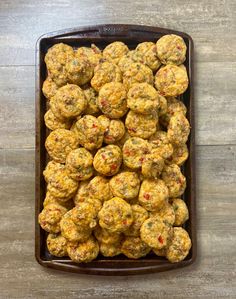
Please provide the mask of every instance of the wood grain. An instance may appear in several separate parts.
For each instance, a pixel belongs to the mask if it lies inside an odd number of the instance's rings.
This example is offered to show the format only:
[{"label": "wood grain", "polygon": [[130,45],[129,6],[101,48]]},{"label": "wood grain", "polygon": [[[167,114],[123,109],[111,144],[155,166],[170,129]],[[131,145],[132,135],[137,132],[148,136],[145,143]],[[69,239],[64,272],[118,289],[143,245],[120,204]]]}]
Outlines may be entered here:
[{"label": "wood grain", "polygon": [[[0,150],[0,163],[1,185],[0,192],[1,204],[0,217],[1,221],[0,232],[1,241],[0,245],[1,257],[0,279],[1,298],[54,298],[155,298],[184,298],[183,293],[190,298],[233,298],[235,294],[234,284],[236,263],[234,250],[236,245],[235,230],[236,221],[235,216],[236,203],[234,194],[236,193],[236,161],[235,156],[236,146],[203,146],[197,147],[198,197],[197,206],[199,227],[198,234],[199,254],[197,263],[188,268],[167,273],[129,277],[98,277],[77,275],[48,270],[38,265],[34,259],[34,234],[33,230],[34,222],[33,210],[34,202],[33,191],[34,175],[34,150]],[[14,281],[14,288],[11,287]]]},{"label": "wood grain", "polygon": [[[235,198],[236,190],[236,103],[235,99],[236,39],[236,2],[232,0],[214,0],[210,1],[178,0],[121,1],[105,0],[98,1],[92,0],[40,0],[0,0],[0,194],[0,223],[0,298],[87,298],[127,298],[131,299],[152,298],[236,298],[236,254],[235,250],[236,206]],[[166,273],[132,277],[96,277],[64,273],[43,268],[37,264],[34,258],[34,83],[34,49],[37,38],[43,33],[66,28],[99,23],[126,23],[141,24],[165,27],[187,32],[194,38],[196,62],[195,67],[195,86],[197,154],[197,197],[199,254],[197,262],[192,267]]]}]

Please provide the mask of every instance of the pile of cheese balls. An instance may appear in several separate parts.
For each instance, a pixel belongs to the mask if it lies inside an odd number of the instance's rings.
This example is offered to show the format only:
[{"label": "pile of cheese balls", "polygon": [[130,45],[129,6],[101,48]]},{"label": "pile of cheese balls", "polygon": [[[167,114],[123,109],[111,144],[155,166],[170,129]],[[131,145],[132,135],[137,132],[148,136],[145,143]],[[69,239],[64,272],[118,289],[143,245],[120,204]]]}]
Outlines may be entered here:
[{"label": "pile of cheese balls", "polygon": [[139,259],[152,252],[158,256],[166,257],[170,262],[179,262],[187,256],[191,247],[191,241],[186,230],[182,227],[189,217],[188,209],[181,197],[186,189],[186,179],[179,168],[188,159],[188,149],[186,145],[190,131],[190,126],[186,116],[186,107],[178,97],[185,92],[188,86],[188,75],[183,64],[186,58],[186,46],[183,39],[176,35],[165,35],[156,42],[145,42],[138,44],[134,50],[130,50],[123,42],[118,41],[107,45],[103,51],[94,45],[74,49],[67,44],[59,43],[49,48],[45,56],[45,61],[48,75],[43,84],[42,90],[47,102],[48,109],[44,117],[46,127],[50,130],[45,145],[50,159],[43,173],[47,186],[43,207],[38,219],[40,226],[49,233],[47,237],[47,249],[53,255],[59,257],[67,256],[76,263],[85,263],[94,260],[100,254],[106,257],[111,257],[122,254],[131,259]]}]

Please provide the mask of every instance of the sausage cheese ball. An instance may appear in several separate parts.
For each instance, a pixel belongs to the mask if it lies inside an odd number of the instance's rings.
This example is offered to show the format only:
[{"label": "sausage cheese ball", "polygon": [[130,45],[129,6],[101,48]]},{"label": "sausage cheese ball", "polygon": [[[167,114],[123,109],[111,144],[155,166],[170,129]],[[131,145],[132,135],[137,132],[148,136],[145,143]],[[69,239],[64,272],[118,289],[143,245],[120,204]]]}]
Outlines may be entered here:
[{"label": "sausage cheese ball", "polygon": [[127,90],[135,83],[141,83],[145,82],[152,85],[153,83],[153,74],[151,69],[142,63],[135,62],[131,64],[130,64],[124,72],[123,75],[123,82]]},{"label": "sausage cheese ball", "polygon": [[132,137],[126,141],[123,147],[123,161],[125,165],[126,166],[132,169],[139,169],[141,166],[145,158],[145,156],[151,152],[151,145],[145,140],[141,138],[137,137]]},{"label": "sausage cheese ball", "polygon": [[173,145],[173,153],[166,161],[167,164],[176,164],[181,167],[188,158],[189,154],[188,149],[186,144],[182,144],[177,146],[175,145]]},{"label": "sausage cheese ball", "polygon": [[38,224],[47,232],[46,241],[48,253],[59,258],[68,257],[76,263],[87,263],[101,256],[111,258],[123,254],[122,258],[135,259],[144,258],[152,251],[157,256],[165,258],[174,263],[182,260],[187,256],[191,246],[191,241],[186,231],[182,228],[189,218],[189,211],[184,201],[180,198],[186,189],[186,179],[180,168],[188,158],[189,153],[187,143],[190,131],[190,125],[186,117],[187,109],[180,96],[188,87],[188,74],[184,64],[186,53],[186,45],[181,37],[171,34],[160,38],[157,42],[147,41],[136,44],[136,48],[131,50],[121,41],[115,41],[106,45],[103,50],[92,43],[90,47],[81,43],[81,47],[74,47],[61,43],[52,46],[45,55],[46,73],[42,88],[47,110],[44,116],[46,141],[45,146],[49,160],[43,173],[46,185],[43,201],[43,208],[38,217]]},{"label": "sausage cheese ball", "polygon": [[163,206],[159,211],[155,211],[150,213],[151,215],[157,217],[157,218],[162,220],[166,225],[173,226],[175,222],[175,212],[173,206],[167,202],[163,205]]},{"label": "sausage cheese ball", "polygon": [[130,199],[134,198],[138,196],[140,185],[140,181],[138,175],[134,172],[130,172],[126,171],[118,174],[112,177],[110,181],[110,189],[114,196],[123,198],[124,199]]},{"label": "sausage cheese ball", "polygon": [[102,127],[100,123],[97,119],[97,118],[91,115],[85,115],[75,123],[75,127],[74,130],[76,133],[78,140],[79,144],[88,150],[93,150],[101,147],[102,146],[103,138],[104,133],[103,132]]},{"label": "sausage cheese ball", "polygon": [[67,62],[65,68],[67,72],[69,82],[75,84],[79,85],[83,85],[89,82],[91,79],[93,75],[93,68],[89,61],[85,58],[80,58],[75,55],[71,57],[67,60]]},{"label": "sausage cheese ball", "polygon": [[79,60],[87,60],[92,68],[93,69],[98,65],[101,58],[102,58],[102,54],[100,49],[93,44],[92,43],[91,47],[80,47],[76,50],[75,55]]},{"label": "sausage cheese ball", "polygon": [[58,89],[58,87],[54,81],[49,77],[47,77],[43,84],[42,89],[42,91],[45,97],[49,100],[55,95]]},{"label": "sausage cheese ball", "polygon": [[181,112],[185,115],[186,115],[187,109],[183,102],[179,100],[174,97],[170,97],[166,99],[167,106],[166,107],[166,111],[165,113],[161,115],[160,120],[161,124],[165,127],[167,127],[169,123],[171,117],[177,112]]},{"label": "sausage cheese ball", "polygon": [[47,68],[48,74],[57,85],[60,86],[65,85],[68,81],[68,76],[67,72],[65,68],[67,62],[74,54],[73,48],[70,46],[62,43],[58,43],[51,47],[48,51],[45,56],[45,61]]},{"label": "sausage cheese ball", "polygon": [[97,95],[95,91],[92,87],[90,87],[83,90],[85,98],[86,98],[87,102],[87,106],[85,110],[84,109],[83,114],[87,114],[94,115],[96,116],[100,111],[97,105]]},{"label": "sausage cheese ball", "polygon": [[107,244],[102,242],[99,244],[100,252],[101,254],[106,257],[113,257],[118,255],[121,254],[121,243],[117,243]]},{"label": "sausage cheese ball", "polygon": [[87,101],[84,94],[83,90],[78,86],[74,84],[68,84],[58,89],[58,90],[53,98],[51,99],[50,104],[51,109],[55,116],[60,119],[65,119],[78,117],[86,108],[87,106]]},{"label": "sausage cheese ball", "polygon": [[71,125],[70,121],[58,119],[54,114],[50,108],[45,114],[44,117],[45,124],[47,127],[48,128],[53,131],[53,130],[60,129],[69,129]]},{"label": "sausage cheese ball", "polygon": [[161,95],[165,96],[174,97],[184,93],[186,90],[188,86],[188,76],[186,70],[186,69],[180,67],[175,65],[167,65],[165,66],[160,68],[157,72],[155,76],[155,86],[157,90]]},{"label": "sausage cheese ball", "polygon": [[127,129],[129,134],[134,137],[139,137],[144,139],[148,139],[149,137],[155,133],[158,120],[158,116],[154,113],[150,114],[143,115],[145,114],[135,113],[134,111],[130,110],[127,115],[125,122],[125,125]]},{"label": "sausage cheese ball", "polygon": [[118,232],[123,232],[129,228],[133,221],[133,218],[131,206],[124,200],[118,197],[114,197],[114,198],[104,202],[103,207],[99,212],[98,215],[99,221],[99,225],[103,228],[107,229],[111,233],[115,232],[120,233]]},{"label": "sausage cheese ball", "polygon": [[49,204],[42,210],[38,217],[38,221],[41,227],[46,231],[52,233],[59,233],[60,231],[60,219],[61,221],[63,215],[67,212],[67,209],[58,204]]},{"label": "sausage cheese ball", "polygon": [[112,144],[117,142],[124,136],[125,132],[125,127],[122,121],[117,119],[113,120],[104,115],[100,115],[98,118],[98,120],[100,123],[104,131],[104,142],[107,144]]},{"label": "sausage cheese ball", "polygon": [[146,244],[152,248],[160,249],[164,248],[168,246],[171,240],[173,232],[173,228],[171,226],[167,225],[161,220],[157,217],[153,216],[155,217],[151,217],[144,221],[144,222],[141,227],[140,234],[141,238]]},{"label": "sausage cheese ball", "polygon": [[94,75],[92,79],[91,80],[91,86],[98,92],[101,88],[101,87],[107,83],[114,82],[122,82],[122,77],[121,72],[118,66],[110,62],[106,61],[104,62],[102,62],[97,65],[94,70]]},{"label": "sausage cheese ball", "polygon": [[129,90],[127,96],[127,104],[130,109],[137,113],[145,114],[149,114],[151,113],[158,108],[159,104],[159,97],[158,93],[154,87],[147,83],[135,83]]},{"label": "sausage cheese ball", "polygon": [[166,252],[166,256],[168,260],[172,263],[175,263],[184,260],[185,258],[188,254],[191,248],[192,244],[191,245],[191,240],[187,232],[187,231],[180,227],[174,227],[173,230],[173,236],[170,245],[167,249]]},{"label": "sausage cheese ball", "polygon": [[143,223],[148,217],[148,212],[143,207],[138,204],[135,204],[131,205],[133,216],[133,221],[131,225],[124,233],[127,236],[131,236],[136,237],[140,235],[140,229]]},{"label": "sausage cheese ball", "polygon": [[118,64],[118,63],[122,56],[123,56],[127,54],[129,50],[127,46],[122,42],[118,41],[114,42],[105,47],[105,48],[103,51],[103,57],[108,60],[112,61],[113,63]]},{"label": "sausage cheese ball", "polygon": [[111,176],[117,173],[118,172],[122,162],[122,153],[119,147],[115,145],[108,145],[98,150],[94,158],[93,165],[96,171],[106,176]]},{"label": "sausage cheese ball", "polygon": [[47,239],[47,247],[49,252],[53,255],[59,257],[67,256],[67,240],[62,235],[58,234],[49,233]]},{"label": "sausage cheese ball", "polygon": [[104,177],[100,176],[95,176],[89,183],[87,187],[88,191],[88,194],[90,198],[96,198],[100,200],[102,202],[110,199],[113,197],[112,194],[109,183],[109,180]]},{"label": "sausage cheese ball", "polygon": [[131,259],[137,259],[145,256],[150,252],[151,248],[139,237],[126,237],[121,247],[121,252],[126,256]]},{"label": "sausage cheese ball", "polygon": [[170,119],[170,121],[168,127],[167,136],[171,143],[172,142],[174,144],[179,145],[183,144],[187,142],[190,131],[190,125],[186,117],[181,113],[175,113]]},{"label": "sausage cheese ball", "polygon": [[92,232],[93,231],[89,228],[84,228],[83,226],[79,226],[75,224],[72,218],[72,210],[70,210],[63,216],[60,222],[61,235],[67,239],[68,241],[75,242],[83,242],[89,238]]},{"label": "sausage cheese ball", "polygon": [[157,131],[149,138],[149,142],[151,143],[152,148],[154,148],[159,154],[159,155],[163,157],[163,159],[168,159],[173,153],[173,147],[169,140],[167,136],[167,133],[163,131]]},{"label": "sausage cheese ball", "polygon": [[87,150],[84,148],[77,148],[79,149],[72,150],[68,155],[66,159],[66,166],[69,172],[69,176],[74,179],[77,180],[86,180],[92,176],[93,174],[93,157],[91,153]]},{"label": "sausage cheese ball", "polygon": [[78,140],[76,136],[76,134],[69,130],[63,129],[57,129],[53,131],[52,131],[47,138],[45,144],[47,151],[51,158],[57,162],[61,163],[65,163],[66,159],[66,157],[69,153],[72,150],[77,148],[78,144]]},{"label": "sausage cheese ball", "polygon": [[170,198],[175,198],[180,196],[184,193],[186,186],[186,179],[182,173],[178,165],[174,164],[170,164],[172,165],[165,166],[162,173],[162,178],[169,190],[169,194]]},{"label": "sausage cheese ball", "polygon": [[97,225],[94,231],[94,235],[98,241],[98,242],[109,245],[117,243],[120,243],[122,239],[122,235],[121,233],[109,232],[107,229],[103,228],[102,228],[98,225]]},{"label": "sausage cheese ball", "polygon": [[158,57],[163,64],[174,64],[178,65],[183,63],[185,61],[186,57],[186,52],[187,48],[185,43],[182,37],[181,37],[177,35],[171,34],[169,35],[165,35],[160,38],[157,42],[156,45],[156,49]]},{"label": "sausage cheese ball", "polygon": [[86,241],[82,242],[69,242],[67,246],[67,249],[68,255],[71,259],[73,261],[77,263],[87,263],[95,259],[97,256],[99,252],[99,247],[98,243],[95,239],[95,238],[91,236]]},{"label": "sausage cheese ball", "polygon": [[127,109],[126,91],[123,84],[119,82],[111,82],[103,85],[100,90],[99,93],[97,101],[98,106],[103,113],[109,117],[114,118],[119,118],[123,116],[127,111],[128,107]]},{"label": "sausage cheese ball", "polygon": [[139,44],[138,44],[132,56],[135,61],[138,62],[142,63],[148,66],[152,71],[156,71],[161,65],[161,63],[157,55],[157,52],[155,43],[151,42],[144,42]]},{"label": "sausage cheese ball", "polygon": [[150,179],[147,179],[142,182],[140,189],[139,196],[139,201],[140,205],[144,207],[146,210],[151,211],[156,211],[161,209],[166,203],[168,199],[169,194],[168,189],[166,185],[162,180],[158,179],[154,180]]},{"label": "sausage cheese ball", "polygon": [[178,198],[173,198],[171,202],[175,215],[175,219],[174,226],[180,226],[184,224],[189,218],[189,212],[186,204],[182,199]]}]

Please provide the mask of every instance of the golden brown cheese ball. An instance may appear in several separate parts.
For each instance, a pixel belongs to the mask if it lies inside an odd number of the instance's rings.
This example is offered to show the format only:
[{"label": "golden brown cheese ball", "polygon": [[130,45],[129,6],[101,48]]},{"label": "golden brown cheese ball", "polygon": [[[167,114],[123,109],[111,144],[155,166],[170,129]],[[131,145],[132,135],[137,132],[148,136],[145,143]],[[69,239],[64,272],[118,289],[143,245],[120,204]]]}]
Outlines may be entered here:
[{"label": "golden brown cheese ball", "polygon": [[124,199],[128,199],[135,198],[138,194],[140,185],[140,181],[138,175],[136,174],[138,173],[125,171],[118,174],[112,177],[109,184],[110,184],[110,189],[114,196],[123,198]]},{"label": "golden brown cheese ball", "polygon": [[160,121],[163,126],[166,127],[168,126],[170,119],[176,112],[181,112],[185,115],[186,115],[187,109],[183,102],[182,101],[177,99],[174,97],[170,97],[166,99],[167,105],[166,112],[160,117]]},{"label": "golden brown cheese ball", "polygon": [[70,121],[66,120],[62,120],[57,118],[54,114],[50,108],[45,114],[44,117],[45,125],[46,125],[48,129],[53,130],[51,131],[58,129],[68,129],[72,126],[71,125]]},{"label": "golden brown cheese ball", "polygon": [[165,204],[168,199],[169,194],[168,189],[166,185],[163,180],[157,179],[156,180],[150,179],[145,179],[142,183],[140,188],[139,197],[139,202],[145,209],[149,211],[153,211],[160,210]]},{"label": "golden brown cheese ball", "polygon": [[174,210],[175,215],[175,219],[174,226],[180,226],[184,224],[189,218],[189,212],[186,204],[183,200],[179,198],[174,198],[176,199],[172,199],[171,203]]},{"label": "golden brown cheese ball", "polygon": [[146,178],[158,178],[160,175],[163,169],[165,162],[164,164],[164,160],[162,157],[159,152],[159,150],[154,148],[154,149],[151,150],[151,153],[146,155],[145,158],[142,163],[141,170],[142,175]]},{"label": "golden brown cheese ball", "polygon": [[55,197],[48,191],[47,190],[45,198],[43,202],[43,207],[47,207],[46,206],[53,203],[54,204],[59,204],[69,210],[70,208],[71,210],[74,206],[74,204],[72,200],[61,200]]},{"label": "golden brown cheese ball", "polygon": [[62,43],[58,43],[51,47],[47,52],[44,59],[46,64],[49,76],[50,76],[55,83],[59,86],[65,85],[68,81],[68,75],[66,71],[65,66],[67,62],[74,54],[73,48],[70,46]]},{"label": "golden brown cheese ball", "polygon": [[178,65],[183,63],[185,61],[186,57],[186,52],[187,48],[185,43],[182,37],[172,34],[168,34],[170,35],[165,35],[160,38],[156,43],[156,48],[157,54],[162,64],[174,64]]},{"label": "golden brown cheese ball", "polygon": [[174,227],[173,230],[173,237],[169,246],[166,251],[166,256],[168,260],[172,263],[179,262],[185,259],[189,252],[191,248],[192,244],[191,245],[191,240],[187,231],[180,227]]},{"label": "golden brown cheese ball", "polygon": [[44,171],[43,172],[44,178],[47,183],[54,175],[57,171],[61,169],[65,169],[65,165],[63,164],[61,164],[52,160],[53,161],[49,161]]},{"label": "golden brown cheese ball", "polygon": [[155,88],[151,85],[147,83],[135,83],[129,90],[127,96],[127,104],[130,109],[137,113],[145,114],[149,114],[151,113],[158,108],[159,104],[159,96]]},{"label": "golden brown cheese ball", "polygon": [[77,148],[79,149],[72,150],[68,155],[66,159],[66,166],[69,172],[69,176],[74,179],[77,180],[85,180],[89,178],[93,175],[93,157],[91,153],[87,150],[84,148]]},{"label": "golden brown cheese ball", "polygon": [[153,83],[153,74],[151,69],[142,63],[135,62],[131,64],[127,66],[127,67],[123,74],[123,82],[127,90],[129,90],[134,83],[141,83],[145,82],[152,85]]},{"label": "golden brown cheese ball", "polygon": [[158,120],[158,118],[156,114],[155,113],[151,114],[143,115],[145,114],[135,113],[134,111],[130,110],[127,115],[125,122],[125,125],[127,129],[129,134],[134,137],[139,137],[145,139],[149,138],[149,137],[155,133]]},{"label": "golden brown cheese ball", "polygon": [[97,118],[91,115],[85,115],[80,119],[76,122],[74,130],[75,130],[80,146],[81,145],[87,149],[89,150],[93,150],[101,147],[102,146],[103,138],[104,133],[103,132],[102,127],[100,123],[97,119]]},{"label": "golden brown cheese ball", "polygon": [[99,212],[98,215],[99,221],[99,225],[103,228],[107,229],[110,233],[117,232],[123,232],[128,229],[128,227],[132,224],[133,220],[132,210],[130,205],[124,200],[118,197],[114,197],[114,198],[104,202],[103,207]]},{"label": "golden brown cheese ball", "polygon": [[96,171],[102,174],[107,176],[111,176],[117,173],[118,172],[122,162],[122,153],[119,147],[115,145],[108,145],[98,150],[95,156],[94,157],[93,165]]},{"label": "golden brown cheese ball", "polygon": [[107,83],[114,82],[122,82],[122,77],[121,72],[118,66],[113,63],[106,61],[104,62],[102,62],[97,65],[94,70],[94,75],[92,79],[91,80],[91,86],[98,92],[101,88],[101,87]]},{"label": "golden brown cheese ball", "polygon": [[71,210],[71,218],[72,220],[76,225],[81,227],[93,229],[96,226],[97,222],[96,220],[97,216],[97,211],[93,205],[92,203],[85,202],[81,202],[80,204],[75,207]]},{"label": "golden brown cheese ball", "polygon": [[78,141],[75,134],[71,131],[64,129],[57,129],[53,131],[52,131],[47,138],[45,144],[47,151],[51,158],[57,162],[61,163],[65,163],[66,157],[69,153],[71,151],[76,148],[77,148],[78,142]]},{"label": "golden brown cheese ball", "polygon": [[102,54],[101,51],[96,45],[92,44],[91,47],[80,47],[76,50],[75,55],[75,56],[79,58],[79,60],[88,60],[93,69],[98,65],[101,58],[102,58]]},{"label": "golden brown cheese ball", "polygon": [[83,114],[98,115],[100,111],[98,106],[96,102],[97,102],[97,95],[95,91],[92,87],[90,87],[83,90],[85,98],[86,98],[87,102],[88,103],[86,108],[83,112]]},{"label": "golden brown cheese ball", "polygon": [[104,142],[107,144],[112,144],[117,142],[122,138],[125,133],[125,127],[122,121],[118,120],[113,120],[104,115],[100,115],[98,118],[98,120],[100,123],[103,129],[104,133]]},{"label": "golden brown cheese ball", "polygon": [[50,103],[50,107],[55,116],[60,119],[65,119],[78,117],[86,108],[87,106],[87,101],[84,94],[83,90],[78,86],[74,84],[68,84],[58,89],[58,90],[55,95],[51,100]]},{"label": "golden brown cheese ball", "polygon": [[113,244],[120,243],[122,238],[122,234],[120,233],[110,232],[106,229],[102,228],[98,225],[97,225],[94,231],[94,234],[97,240],[101,243],[109,245]]},{"label": "golden brown cheese ball", "polygon": [[175,65],[167,65],[165,66],[160,68],[157,72],[155,76],[155,86],[159,93],[164,96],[174,97],[184,93],[186,90],[188,86],[188,76],[185,68],[180,67]]},{"label": "golden brown cheese ball", "polygon": [[171,204],[170,205],[167,201],[159,211],[150,212],[151,217],[152,216],[154,216],[163,221],[166,225],[173,226],[175,221],[175,213],[174,209]]},{"label": "golden brown cheese ball", "polygon": [[114,118],[119,118],[123,116],[127,111],[127,103],[126,96],[127,94],[123,84],[119,82],[111,82],[103,85],[99,91],[99,93],[97,101],[98,106],[103,113],[109,117]]},{"label": "golden brown cheese ball", "polygon": [[106,244],[102,242],[99,244],[100,250],[100,252],[103,256],[108,257],[113,257],[118,255],[121,254],[121,243]]},{"label": "golden brown cheese ball", "polygon": [[70,177],[68,172],[67,169],[60,169],[55,172],[53,176],[49,179],[47,188],[48,190],[53,196],[62,201],[66,201],[73,197],[77,190],[78,186],[78,182],[74,180]]},{"label": "golden brown cheese ball", "polygon": [[56,234],[50,233],[47,238],[47,246],[49,253],[53,255],[58,257],[62,257],[67,256],[67,241],[64,237],[59,234]]},{"label": "golden brown cheese ball", "polygon": [[131,225],[124,233],[127,236],[131,236],[136,237],[140,235],[140,229],[143,223],[148,217],[148,212],[142,207],[138,204],[133,204],[131,205],[133,217],[133,221]]},{"label": "golden brown cheese ball", "polygon": [[56,233],[60,232],[60,226],[59,224],[62,217],[67,211],[68,210],[64,207],[58,204],[48,204],[41,212],[38,217],[38,221],[42,229],[43,229],[48,232],[52,233]]},{"label": "golden brown cheese ball", "polygon": [[181,167],[188,158],[189,154],[188,149],[186,144],[182,144],[177,146],[175,145],[173,145],[173,154],[166,160],[167,164],[176,164]]},{"label": "golden brown cheese ball", "polygon": [[175,198],[180,196],[184,193],[186,186],[186,179],[182,173],[178,165],[174,164],[170,164],[172,165],[166,165],[163,170],[162,174],[162,178],[164,181],[169,190],[169,194],[170,198]]},{"label": "golden brown cheese ball", "polygon": [[168,124],[167,136],[171,143],[178,145],[184,144],[187,142],[190,131],[190,125],[186,117],[181,113],[175,113],[170,119],[169,126]]},{"label": "golden brown cheese ball", "polygon": [[144,64],[148,66],[152,71],[156,71],[161,65],[161,63],[157,55],[157,52],[155,43],[151,42],[143,42],[139,44],[138,44],[133,54],[132,58],[137,62],[143,63]]},{"label": "golden brown cheese ball", "polygon": [[107,46],[105,48],[103,51],[103,57],[108,60],[112,61],[113,63],[118,64],[118,63],[122,56],[126,55],[127,54],[129,50],[127,46],[122,42],[118,41],[114,41],[116,42],[111,43]]},{"label": "golden brown cheese ball", "polygon": [[89,238],[92,232],[92,231],[90,228],[76,225],[72,219],[72,210],[70,210],[63,216],[60,222],[61,235],[67,239],[68,241],[75,242],[83,242]]},{"label": "golden brown cheese ball", "polygon": [[85,241],[81,243],[79,242],[69,242],[67,248],[68,255],[71,259],[73,261],[77,263],[86,263],[90,262],[95,259],[98,256],[99,252],[99,247],[98,243],[95,239],[95,238],[91,236],[90,238]]},{"label": "golden brown cheese ball", "polygon": [[152,248],[160,249],[164,248],[168,246],[172,237],[173,232],[173,228],[171,226],[167,225],[161,220],[157,217],[153,216],[155,217],[151,217],[144,221],[144,222],[141,227],[140,234],[141,238],[146,244]]},{"label": "golden brown cheese ball", "polygon": [[147,255],[151,250],[151,248],[139,237],[126,237],[123,243],[122,242],[121,252],[126,256],[131,259],[138,259]]},{"label": "golden brown cheese ball", "polygon": [[95,176],[89,183],[87,187],[88,191],[89,197],[98,199],[102,202],[108,200],[112,198],[112,193],[110,189],[109,182],[109,180],[101,176]]},{"label": "golden brown cheese ball", "polygon": [[83,85],[89,82],[91,79],[93,75],[93,68],[88,59],[86,58],[80,58],[75,55],[71,57],[67,60],[67,62],[65,68],[67,72],[69,82],[75,84],[79,85]]},{"label": "golden brown cheese ball", "polygon": [[152,148],[153,148],[159,152],[159,155],[163,157],[163,159],[168,159],[173,153],[173,147],[169,140],[167,136],[167,133],[163,131],[157,131],[149,138],[149,142],[151,143]]},{"label": "golden brown cheese ball", "polygon": [[54,81],[49,77],[48,76],[44,82],[43,81],[42,91],[45,97],[49,100],[55,95],[58,89],[58,87]]},{"label": "golden brown cheese ball", "polygon": [[125,143],[123,147],[123,161],[125,165],[126,166],[132,169],[139,169],[141,166],[145,158],[145,156],[151,152],[151,147],[149,143],[145,140],[141,138],[137,137],[133,137],[128,139]]}]

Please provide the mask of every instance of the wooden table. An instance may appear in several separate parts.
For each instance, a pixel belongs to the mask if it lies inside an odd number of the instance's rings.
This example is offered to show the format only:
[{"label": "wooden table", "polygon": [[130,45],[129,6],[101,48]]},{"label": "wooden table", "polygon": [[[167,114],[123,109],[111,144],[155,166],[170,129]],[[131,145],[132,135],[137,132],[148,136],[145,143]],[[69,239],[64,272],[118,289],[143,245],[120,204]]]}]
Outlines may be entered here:
[{"label": "wooden table", "polygon": [[[236,85],[236,1],[232,0],[207,1],[171,0],[98,1],[42,0],[0,0],[0,7],[0,175],[0,294],[0,298],[135,298],[236,298],[236,279],[235,275],[236,261],[236,240],[235,236],[236,220]],[[103,277],[75,275],[45,269],[38,265],[34,258],[34,88],[34,49],[37,38],[46,32],[75,26],[109,22],[141,24],[165,27],[187,32],[193,37],[195,44],[195,70],[196,74],[195,87],[197,159],[197,183],[198,239],[199,248],[198,259],[194,266],[166,273],[128,277]]]}]

